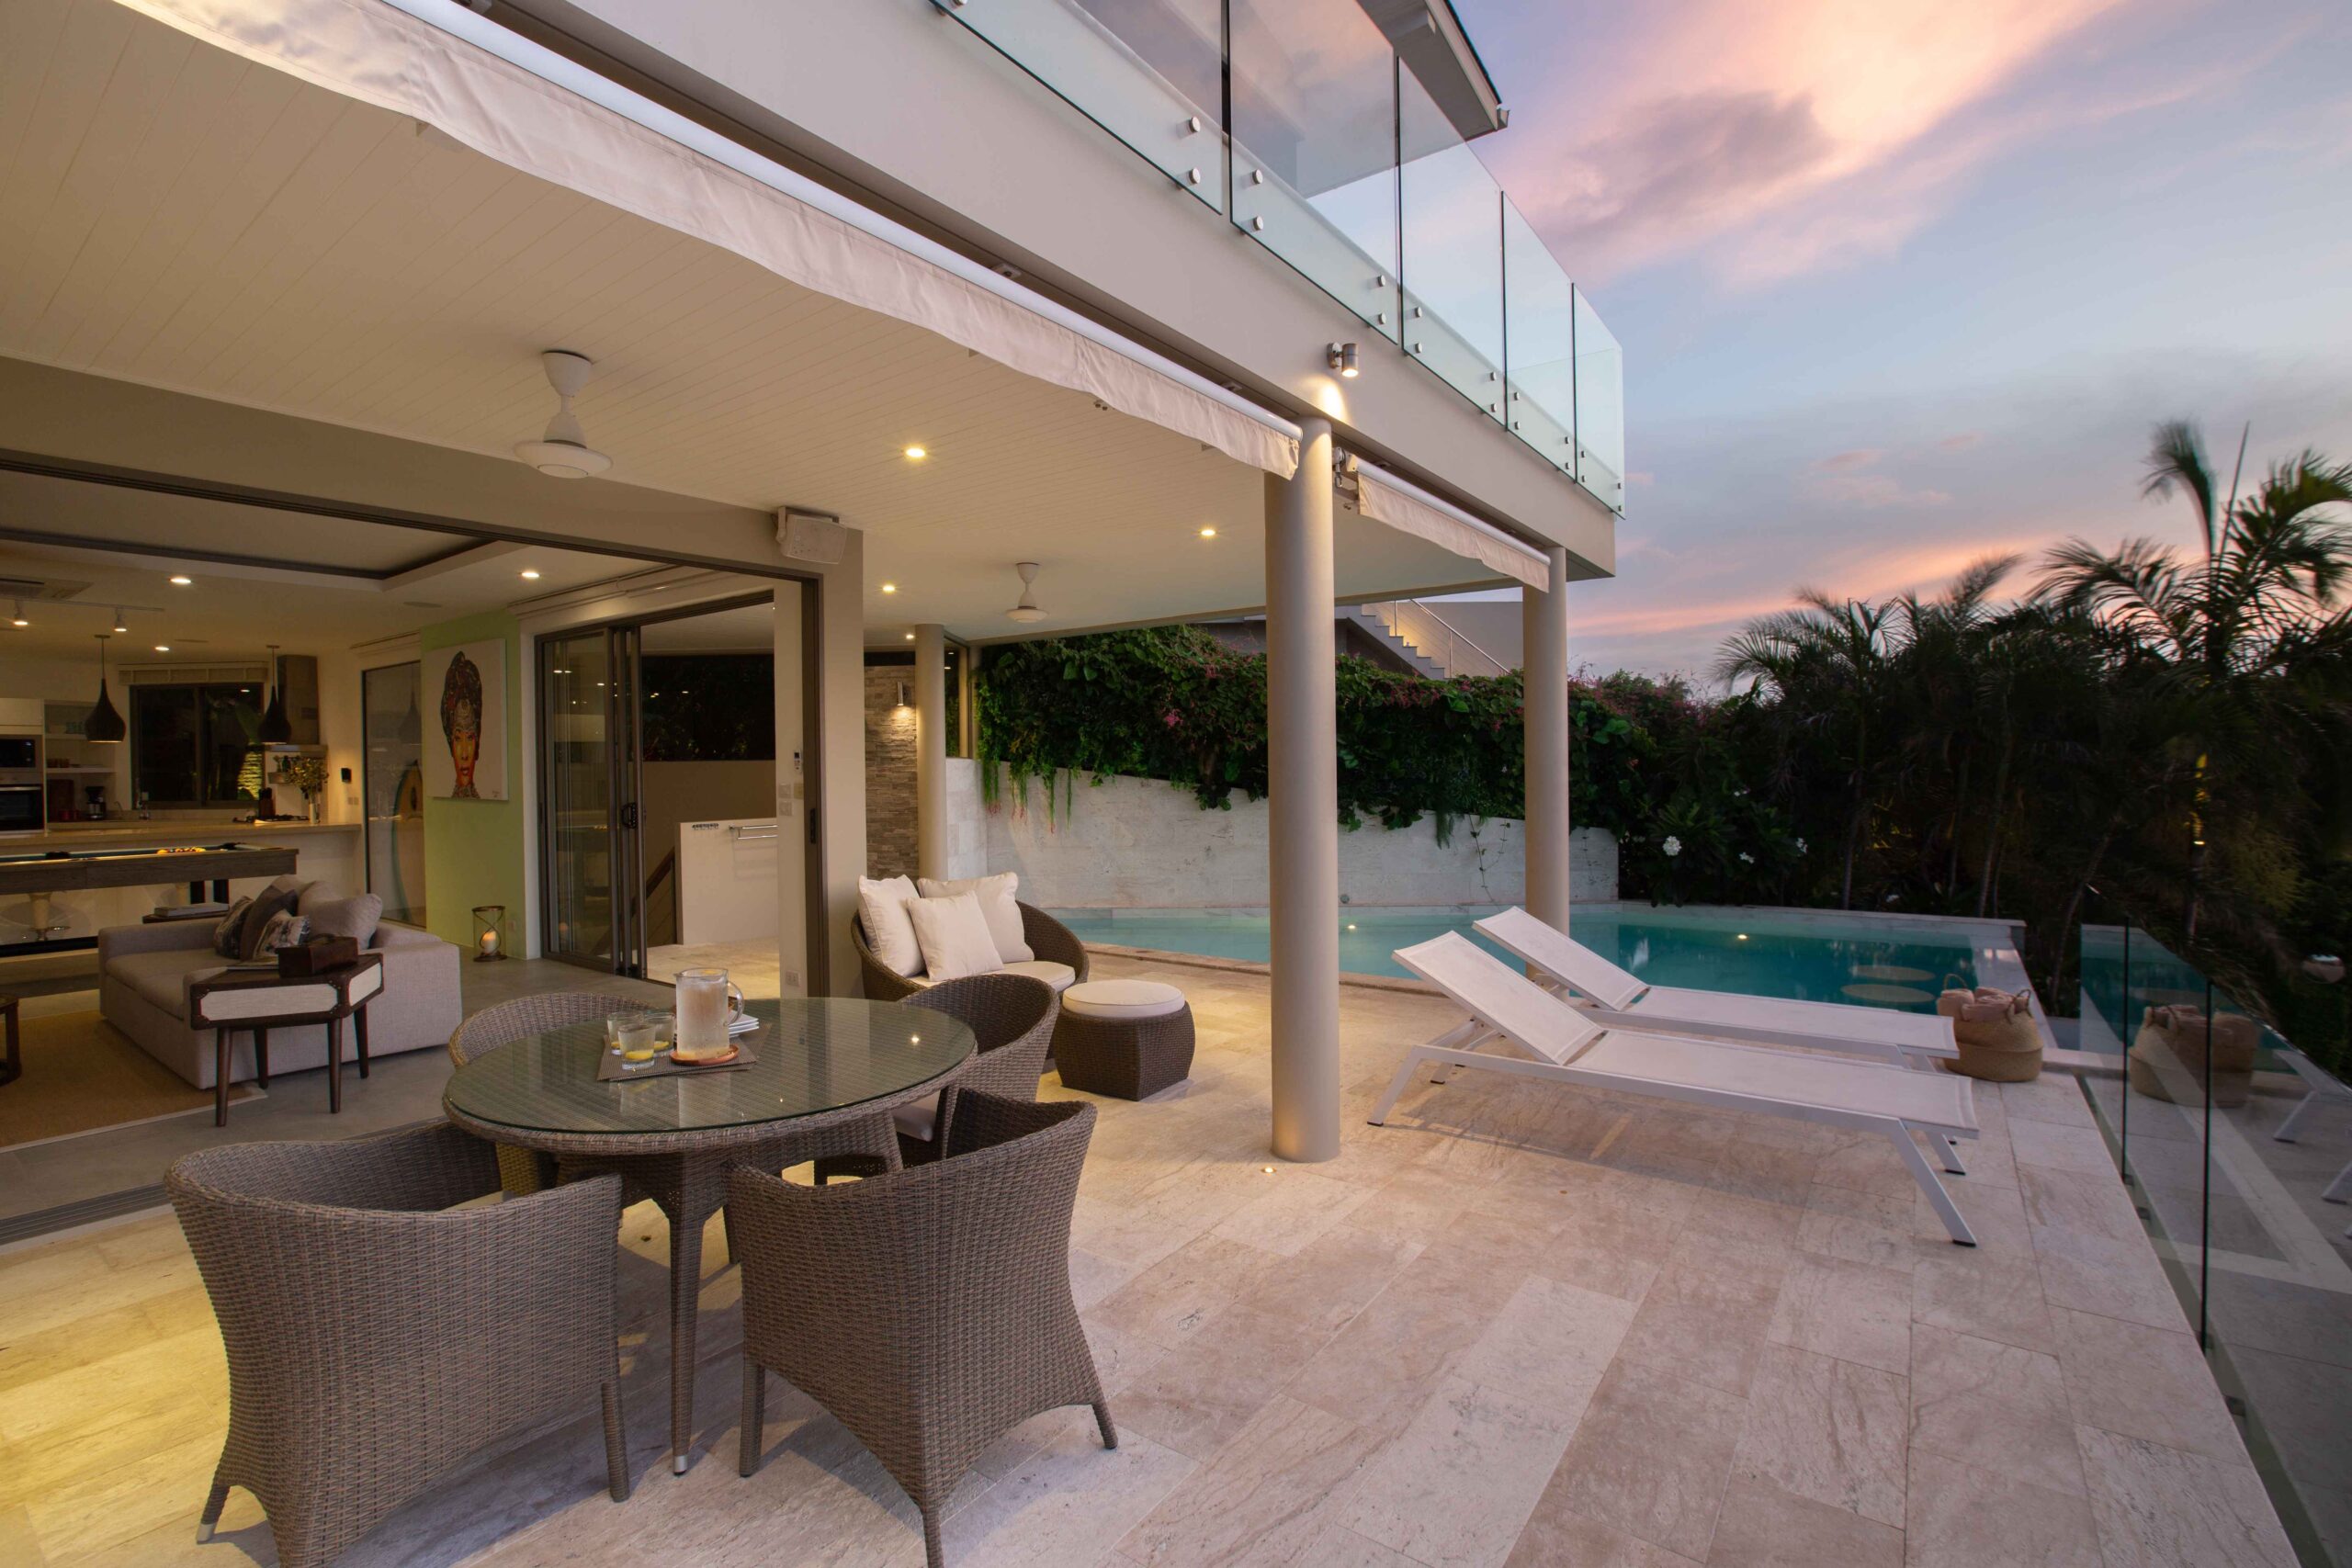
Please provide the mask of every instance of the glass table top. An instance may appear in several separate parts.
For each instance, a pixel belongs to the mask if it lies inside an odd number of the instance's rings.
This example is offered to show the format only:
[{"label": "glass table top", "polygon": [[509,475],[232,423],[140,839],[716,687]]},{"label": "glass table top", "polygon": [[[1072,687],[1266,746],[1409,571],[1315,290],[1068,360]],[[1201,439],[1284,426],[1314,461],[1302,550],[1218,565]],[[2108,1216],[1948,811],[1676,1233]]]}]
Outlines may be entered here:
[{"label": "glass table top", "polygon": [[[910,1089],[954,1068],[976,1049],[975,1036],[962,1022],[936,1010],[854,998],[752,1000],[747,1008],[765,1027],[750,1037],[756,1060],[746,1068],[600,1083],[597,1065],[606,1048],[602,1021],[558,1028],[501,1045],[457,1070],[445,1096],[449,1108],[477,1121],[538,1132],[589,1134],[663,1134],[746,1126],[840,1109]],[[629,1003],[616,998],[615,1011],[628,1011]]]}]

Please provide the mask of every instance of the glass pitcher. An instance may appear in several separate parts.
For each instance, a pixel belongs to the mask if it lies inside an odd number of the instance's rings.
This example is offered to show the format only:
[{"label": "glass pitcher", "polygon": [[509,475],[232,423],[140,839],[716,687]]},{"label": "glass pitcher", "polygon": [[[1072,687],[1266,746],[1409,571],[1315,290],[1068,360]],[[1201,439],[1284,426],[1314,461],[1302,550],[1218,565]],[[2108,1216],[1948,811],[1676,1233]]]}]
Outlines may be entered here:
[{"label": "glass pitcher", "polygon": [[727,1048],[734,1023],[744,1015],[744,998],[740,989],[729,982],[728,971],[718,968],[698,968],[681,971],[674,979],[676,1015],[675,1046],[682,1052],[715,1052]]}]

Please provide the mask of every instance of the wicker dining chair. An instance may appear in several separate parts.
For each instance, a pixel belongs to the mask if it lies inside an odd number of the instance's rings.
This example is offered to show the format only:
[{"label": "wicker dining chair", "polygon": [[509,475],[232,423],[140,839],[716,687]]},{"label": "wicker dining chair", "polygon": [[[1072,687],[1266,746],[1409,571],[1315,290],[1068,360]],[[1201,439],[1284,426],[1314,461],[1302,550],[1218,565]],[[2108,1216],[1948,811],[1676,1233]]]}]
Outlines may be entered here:
[{"label": "wicker dining chair", "polygon": [[[1061,964],[1075,971],[1075,984],[1088,979],[1090,961],[1083,943],[1066,925],[1039,908],[1025,903],[1017,903],[1023,923],[1023,937],[1035,959]],[[902,976],[875,956],[860,915],[852,915],[852,935],[860,967],[865,997],[874,1000],[905,1000],[929,988],[919,980]]]},{"label": "wicker dining chair", "polygon": [[608,1487],[616,1502],[629,1495],[620,1397],[615,1286],[620,1180],[608,1175],[493,1205],[450,1208],[500,1190],[492,1146],[450,1125],[432,1124],[346,1142],[235,1145],[188,1155],[172,1166],[164,1183],[214,1307],[228,1358],[230,1428],[201,1516],[198,1541],[209,1539],[232,1485],[251,1490],[265,1507],[282,1568],[324,1565],[469,1454],[496,1439],[602,1405]]},{"label": "wicker dining chair", "polygon": [[[635,999],[608,994],[573,991],[533,995],[492,1005],[464,1020],[447,1047],[455,1066],[462,1066],[496,1047],[536,1033],[575,1024],[598,1022],[613,1013],[644,1007]],[[496,1149],[502,1189],[510,1196],[525,1195],[555,1184],[556,1169],[552,1156],[541,1152],[500,1144]]]},{"label": "wicker dining chair", "polygon": [[[906,998],[907,1005],[944,1013],[967,1025],[976,1036],[978,1050],[955,1084],[933,1098],[894,1110],[892,1119],[902,1165],[925,1164],[938,1157],[960,1093],[972,1089],[1016,1100],[1035,1100],[1060,1012],[1058,995],[1047,983],[1026,976],[999,973],[966,976],[937,983]],[[873,1156],[844,1155],[817,1160],[814,1175],[820,1184],[835,1176],[880,1174],[884,1164]]]},{"label": "wicker dining chair", "polygon": [[1117,1436],[1071,1293],[1069,1269],[1070,1219],[1096,1111],[1083,1101],[1027,1103],[978,1092],[961,1095],[942,1160],[850,1184],[803,1188],[741,1168],[730,1171],[727,1214],[730,1253],[741,1264],[744,1348],[740,1473],[752,1476],[762,1457],[765,1371],[775,1371],[837,1417],[872,1452],[922,1511],[929,1568],[942,1568],[940,1510],[962,1476],[1001,1435],[1041,1411],[1073,1404],[1091,1404],[1104,1448],[1115,1448]]}]

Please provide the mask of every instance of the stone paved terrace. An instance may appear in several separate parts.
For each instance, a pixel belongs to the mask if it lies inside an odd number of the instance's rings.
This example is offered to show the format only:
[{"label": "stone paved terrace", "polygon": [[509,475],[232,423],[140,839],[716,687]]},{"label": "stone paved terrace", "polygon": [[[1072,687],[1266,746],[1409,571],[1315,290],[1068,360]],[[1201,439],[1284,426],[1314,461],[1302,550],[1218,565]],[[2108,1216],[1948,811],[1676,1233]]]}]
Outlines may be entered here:
[{"label": "stone paved terrace", "polygon": [[[1982,1247],[1953,1248],[1881,1139],[1469,1075],[1412,1095],[1386,1130],[1361,1121],[1405,1047],[1453,1021],[1435,998],[1352,987],[1342,991],[1350,1119],[1341,1159],[1264,1172],[1266,992],[1255,976],[1107,959],[1102,973],[1156,973],[1191,993],[1204,1041],[1192,1091],[1146,1105],[1105,1104],[1077,1215],[1073,1274],[1124,1441],[1102,1452],[1083,1410],[1042,1416],[1001,1443],[965,1485],[946,1533],[961,1568],[1188,1568],[1199,1564],[1679,1568],[1679,1564],[2289,1565],[2290,1551],[2070,1080],[1981,1091],[1985,1134],[1957,1189]],[[910,1505],[842,1428],[786,1389],[771,1392],[764,1469],[749,1482],[734,1473],[736,1281],[712,1224],[696,1464],[679,1479],[662,1463],[662,1219],[649,1204],[626,1216],[625,1308],[635,1497],[618,1507],[605,1498],[594,1417],[482,1458],[346,1556],[349,1564],[916,1564],[922,1559]],[[21,1565],[274,1562],[258,1506],[235,1493],[215,1544],[197,1548],[193,1526],[224,1427],[225,1368],[202,1288],[168,1214],[0,1255],[0,1562]]]}]

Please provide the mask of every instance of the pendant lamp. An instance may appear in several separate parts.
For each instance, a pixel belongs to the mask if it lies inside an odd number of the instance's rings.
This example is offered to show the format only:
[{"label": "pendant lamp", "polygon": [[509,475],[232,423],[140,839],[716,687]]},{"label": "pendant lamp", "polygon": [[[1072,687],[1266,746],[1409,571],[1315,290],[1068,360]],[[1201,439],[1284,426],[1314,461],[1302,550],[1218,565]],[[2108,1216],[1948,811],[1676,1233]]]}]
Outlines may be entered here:
[{"label": "pendant lamp", "polygon": [[258,726],[257,739],[264,745],[274,746],[290,743],[292,739],[292,727],[287,714],[277,657],[277,645],[269,645],[268,676],[270,682],[270,700]]},{"label": "pendant lamp", "polygon": [[85,720],[84,739],[91,742],[119,743],[125,739],[127,733],[126,721],[111,701],[107,683],[105,642],[108,640],[107,634],[95,634],[101,646],[101,683],[96,701]]}]

